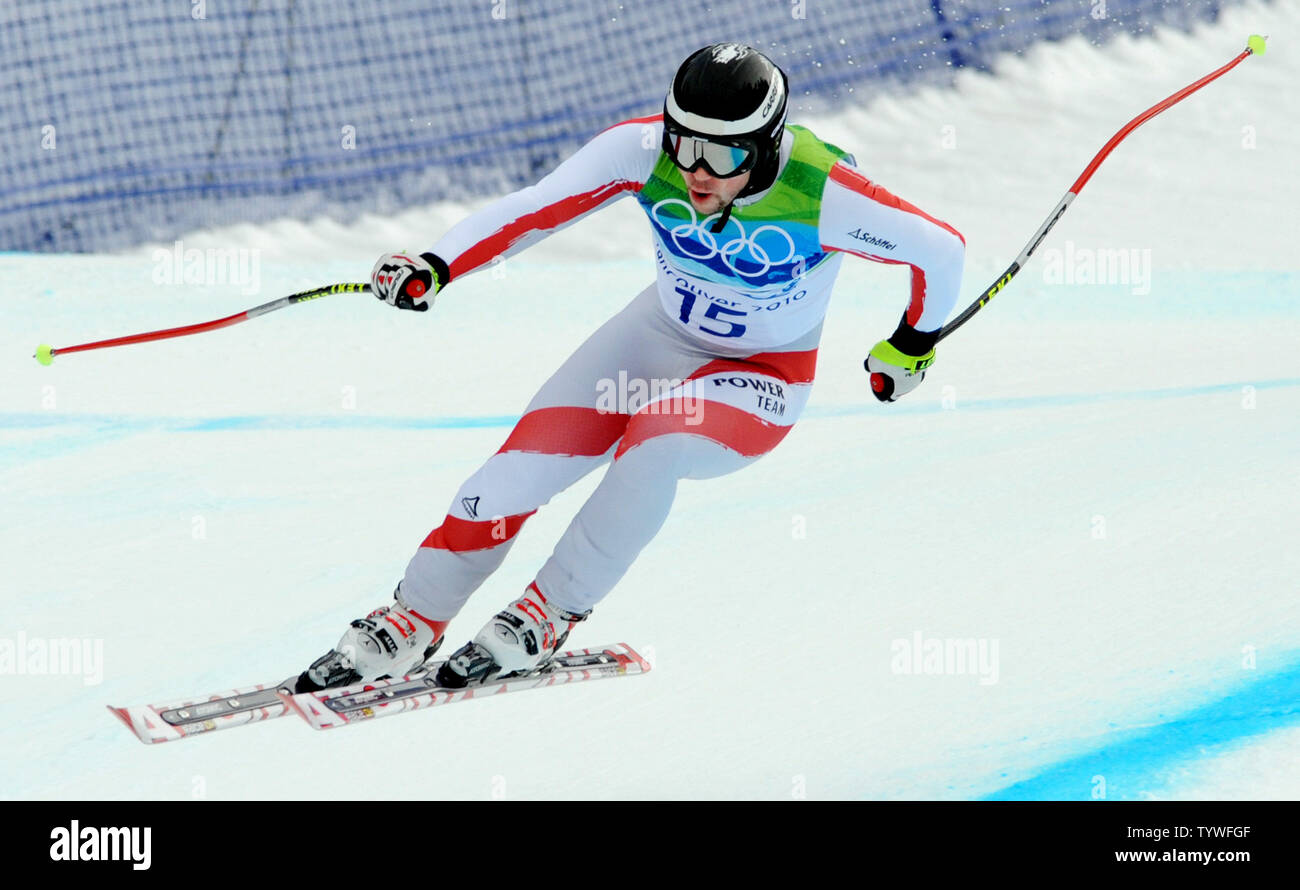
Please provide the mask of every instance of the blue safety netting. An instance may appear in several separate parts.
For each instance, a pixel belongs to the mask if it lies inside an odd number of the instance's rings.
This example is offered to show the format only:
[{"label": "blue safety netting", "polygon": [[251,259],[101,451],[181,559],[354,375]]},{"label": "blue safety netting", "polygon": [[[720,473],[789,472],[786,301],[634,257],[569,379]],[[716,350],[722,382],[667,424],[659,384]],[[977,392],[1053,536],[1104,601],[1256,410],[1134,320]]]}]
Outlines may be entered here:
[{"label": "blue safety netting", "polygon": [[1139,33],[1214,19],[1227,0],[705,0],[686,2],[615,0],[110,0],[10,0],[0,8],[0,250],[85,251],[111,249],[214,225],[326,214],[341,219],[435,200],[505,191],[533,181],[590,136],[619,119],[658,110],[669,78],[682,58],[700,46],[725,39],[746,42],[765,51],[790,74],[793,113],[862,101],[874,90],[948,81],[957,67],[993,68],[998,54],[1079,33],[1098,43],[1119,32]]}]

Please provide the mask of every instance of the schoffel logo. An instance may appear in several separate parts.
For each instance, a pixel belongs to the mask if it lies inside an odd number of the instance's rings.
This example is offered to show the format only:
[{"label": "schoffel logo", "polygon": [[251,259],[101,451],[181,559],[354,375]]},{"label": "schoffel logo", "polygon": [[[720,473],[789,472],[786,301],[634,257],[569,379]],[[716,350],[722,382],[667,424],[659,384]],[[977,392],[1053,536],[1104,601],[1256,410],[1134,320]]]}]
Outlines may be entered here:
[{"label": "schoffel logo", "polygon": [[886,239],[875,236],[860,228],[858,228],[847,233],[850,237],[876,247],[882,247],[887,250],[892,250],[896,248],[897,244]]},{"label": "schoffel logo", "polygon": [[[703,261],[719,255],[724,265],[733,273],[743,278],[757,278],[764,275],[775,266],[781,266],[800,259],[790,234],[775,225],[761,225],[748,235],[739,220],[729,217],[725,234],[733,224],[740,235],[719,245],[718,240],[707,227],[722,214],[713,214],[700,221],[691,203],[680,199],[666,198],[652,206],[650,216],[655,225],[667,232],[676,247],[687,257]],[[774,232],[784,240],[787,249],[785,257],[773,259],[766,249],[756,241],[764,232]],[[673,225],[666,224],[660,217],[660,209],[670,204],[680,205],[691,215],[688,221],[669,220]],[[738,257],[762,266],[756,272],[743,272],[733,263]],[[698,247],[706,248],[708,252],[698,252]],[[685,245],[698,245],[694,251]]]}]

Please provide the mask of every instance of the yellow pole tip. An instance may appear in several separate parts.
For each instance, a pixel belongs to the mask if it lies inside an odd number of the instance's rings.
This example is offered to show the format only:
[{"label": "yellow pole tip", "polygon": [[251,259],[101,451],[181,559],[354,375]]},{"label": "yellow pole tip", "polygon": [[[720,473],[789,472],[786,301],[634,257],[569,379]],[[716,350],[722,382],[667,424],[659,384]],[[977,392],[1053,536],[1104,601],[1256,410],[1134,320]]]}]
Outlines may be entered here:
[{"label": "yellow pole tip", "polygon": [[1254,55],[1264,55],[1266,48],[1266,36],[1255,34],[1248,37],[1248,47]]}]

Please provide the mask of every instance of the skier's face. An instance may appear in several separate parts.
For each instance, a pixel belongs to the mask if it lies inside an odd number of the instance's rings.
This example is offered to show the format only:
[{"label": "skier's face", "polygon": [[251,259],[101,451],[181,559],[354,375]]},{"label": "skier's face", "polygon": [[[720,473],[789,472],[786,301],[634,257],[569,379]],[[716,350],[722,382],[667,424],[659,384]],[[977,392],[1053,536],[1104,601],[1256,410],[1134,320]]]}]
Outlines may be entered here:
[{"label": "skier's face", "polygon": [[686,183],[690,200],[695,209],[705,215],[719,212],[739,194],[749,182],[750,171],[735,176],[723,178],[711,176],[702,167],[690,172],[683,172],[683,177]]}]

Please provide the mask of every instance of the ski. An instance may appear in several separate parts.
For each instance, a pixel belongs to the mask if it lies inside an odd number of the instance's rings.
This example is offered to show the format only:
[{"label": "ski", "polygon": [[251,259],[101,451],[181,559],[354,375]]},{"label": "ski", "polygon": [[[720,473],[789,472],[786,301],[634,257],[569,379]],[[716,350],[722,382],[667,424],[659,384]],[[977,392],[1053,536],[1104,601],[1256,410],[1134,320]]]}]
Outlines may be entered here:
[{"label": "ski", "polygon": [[627,644],[620,643],[603,647],[569,651],[559,654],[543,669],[526,675],[496,680],[481,686],[462,688],[441,687],[434,678],[442,660],[432,662],[417,675],[301,694],[279,693],[280,700],[316,730],[331,729],[374,718],[519,691],[648,672],[652,666]]},{"label": "ski", "polygon": [[260,684],[159,704],[108,708],[141,742],[149,745],[179,740],[195,735],[234,728],[297,713],[316,729],[331,728],[360,720],[523,689],[558,685],[650,671],[649,663],[625,643],[605,647],[563,652],[540,672],[502,680],[470,689],[445,690],[433,678],[444,659],[434,660],[406,677],[310,693],[292,694],[297,675],[275,684]]},{"label": "ski", "polygon": [[284,716],[288,711],[277,693],[292,690],[297,679],[296,675],[276,684],[261,684],[233,689],[203,697],[187,699],[164,704],[120,707],[107,706],[144,744],[155,744],[177,740],[202,733],[227,729]]}]

